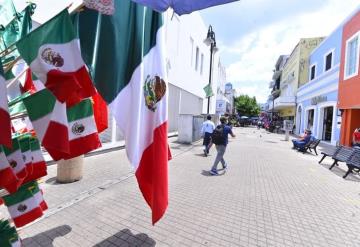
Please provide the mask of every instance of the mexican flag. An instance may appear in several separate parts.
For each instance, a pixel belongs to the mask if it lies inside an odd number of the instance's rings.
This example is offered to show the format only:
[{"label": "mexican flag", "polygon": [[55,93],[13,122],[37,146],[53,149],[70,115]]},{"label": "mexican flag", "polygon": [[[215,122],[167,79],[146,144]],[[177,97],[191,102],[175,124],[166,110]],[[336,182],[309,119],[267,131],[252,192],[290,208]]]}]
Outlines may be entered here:
[{"label": "mexican flag", "polygon": [[5,220],[0,220],[0,246],[3,247],[21,247],[21,243],[17,232],[15,228],[11,226],[9,221],[8,220],[4,221]]},{"label": "mexican flag", "polygon": [[25,134],[26,135],[20,136],[18,137],[20,148],[20,150],[22,154],[22,158],[24,162],[25,167],[26,167],[27,174],[26,178],[27,177],[31,175],[33,171],[32,162],[32,158],[30,144],[30,136]]},{"label": "mexican flag", "polygon": [[4,152],[10,165],[16,174],[17,178],[22,181],[26,178],[27,174],[27,171],[23,157],[20,147],[20,143],[18,137],[12,139],[12,148],[10,148],[4,147]]},{"label": "mexican flag", "polygon": [[86,99],[78,104],[72,107],[67,109],[67,116],[68,122],[67,126],[69,139],[69,152],[65,153],[58,152],[57,150],[47,149],[49,153],[55,161],[62,159],[70,159],[87,153],[101,147],[101,143],[98,134],[97,128],[94,117],[92,101],[90,99]]},{"label": "mexican flag", "polygon": [[81,55],[79,44],[79,40],[76,35],[67,8],[22,39],[17,43],[17,47],[22,57],[30,67],[32,71],[56,97],[62,103],[66,102],[68,107],[78,104],[82,99],[93,96],[96,92]]},{"label": "mexican flag", "polygon": [[7,91],[6,86],[6,82],[4,77],[4,73],[1,61],[0,62],[0,144],[4,145],[8,147],[11,147],[11,129],[10,116],[8,110]]},{"label": "mexican flag", "polygon": [[16,227],[22,227],[34,221],[39,218],[43,215],[43,211],[40,205],[43,200],[42,194],[38,186],[37,182],[32,182],[21,186],[17,192],[13,194],[3,197],[4,202],[8,209],[9,213],[13,220]]},{"label": "mexican flag", "polygon": [[140,190],[152,211],[152,221],[154,225],[165,213],[168,203],[168,163],[169,157],[167,137],[167,104],[168,90],[165,66],[164,39],[164,28],[161,14],[127,0],[115,1],[115,13],[111,16],[100,15],[96,12],[88,10],[80,12],[77,21],[81,43],[82,51],[87,63],[91,69],[96,87],[108,104],[125,138],[127,155],[135,171]]},{"label": "mexican flag", "polygon": [[3,150],[3,148],[0,144],[0,187],[5,188],[9,193],[13,193],[17,190],[19,183],[16,175],[10,165]]},{"label": "mexican flag", "polygon": [[25,183],[27,182],[36,180],[41,178],[47,175],[47,166],[42,154],[42,153],[39,140],[35,137],[31,137],[30,139],[30,143],[32,162],[32,174],[27,176],[26,179]]},{"label": "mexican flag", "polygon": [[58,150],[56,151],[62,152],[69,153],[69,137],[67,125],[68,123],[66,112],[66,103],[60,103],[51,92],[47,89],[43,89],[43,90],[24,98],[23,101],[27,110],[30,119],[38,137],[44,147],[47,149]]}]

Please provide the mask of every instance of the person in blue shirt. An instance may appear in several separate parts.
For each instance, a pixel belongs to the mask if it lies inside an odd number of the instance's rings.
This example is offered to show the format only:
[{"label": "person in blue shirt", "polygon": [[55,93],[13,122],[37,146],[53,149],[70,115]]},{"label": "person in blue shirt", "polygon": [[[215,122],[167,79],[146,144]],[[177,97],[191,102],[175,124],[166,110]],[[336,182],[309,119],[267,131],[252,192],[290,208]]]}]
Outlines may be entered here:
[{"label": "person in blue shirt", "polygon": [[[228,165],[224,159],[224,156],[228,142],[228,135],[230,135],[233,137],[235,137],[230,126],[226,125],[227,121],[227,118],[221,116],[220,120],[221,124],[216,128],[223,129],[222,137],[223,139],[220,144],[216,142],[215,138],[213,136],[213,141],[216,146],[217,154],[213,165],[210,171],[211,176],[212,175],[218,175],[217,167],[219,162],[221,162],[224,170],[227,169]],[[213,131],[216,132],[216,131],[217,130]]]},{"label": "person in blue shirt", "polygon": [[307,129],[306,131],[305,129],[305,134],[301,137],[297,139],[294,139],[292,140],[293,144],[293,148],[296,149],[302,150],[309,141],[311,141],[312,136],[311,135],[311,130]]}]

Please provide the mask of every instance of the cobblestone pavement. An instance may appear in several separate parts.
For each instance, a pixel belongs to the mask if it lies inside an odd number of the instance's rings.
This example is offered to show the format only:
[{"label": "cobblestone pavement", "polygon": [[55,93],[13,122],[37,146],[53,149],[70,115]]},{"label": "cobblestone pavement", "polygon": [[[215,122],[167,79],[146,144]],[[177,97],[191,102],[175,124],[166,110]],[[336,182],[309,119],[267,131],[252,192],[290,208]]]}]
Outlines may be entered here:
[{"label": "cobblestone pavement", "polygon": [[303,154],[292,150],[290,142],[283,141],[284,135],[268,134],[263,130],[257,130],[253,128],[236,128],[237,137],[231,140],[225,158],[230,165],[226,174],[218,176],[209,176],[208,172],[214,159],[215,149],[211,149],[211,154],[208,158],[203,157],[200,142],[190,145],[180,145],[175,142],[176,138],[169,139],[174,157],[169,166],[170,199],[168,211],[163,219],[155,226],[151,226],[151,214],[138,189],[135,178],[126,159],[124,150],[116,151],[86,158],[84,179],[76,183],[63,185],[55,183],[56,166],[49,166],[49,176],[44,179],[45,197],[50,207],[46,217],[20,230],[25,247],[40,246],[221,246],[360,246],[360,202],[359,177],[350,174],[346,180],[342,179],[346,167],[342,165],[330,171],[331,159],[327,158],[322,166],[317,163],[320,157],[310,154]]}]

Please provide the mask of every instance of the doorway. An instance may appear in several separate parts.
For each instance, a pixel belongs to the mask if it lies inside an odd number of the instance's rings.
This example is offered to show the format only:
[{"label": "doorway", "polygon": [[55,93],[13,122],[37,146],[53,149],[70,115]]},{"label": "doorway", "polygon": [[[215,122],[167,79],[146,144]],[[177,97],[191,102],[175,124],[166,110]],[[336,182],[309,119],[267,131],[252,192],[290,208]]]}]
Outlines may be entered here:
[{"label": "doorway", "polygon": [[309,111],[308,109],[307,116],[307,123],[306,128],[312,131],[313,131],[314,119],[315,111],[314,109],[310,109]]},{"label": "doorway", "polygon": [[323,125],[322,140],[327,141],[331,141],[332,133],[333,119],[334,107],[330,106],[332,107],[325,107],[324,110]]}]

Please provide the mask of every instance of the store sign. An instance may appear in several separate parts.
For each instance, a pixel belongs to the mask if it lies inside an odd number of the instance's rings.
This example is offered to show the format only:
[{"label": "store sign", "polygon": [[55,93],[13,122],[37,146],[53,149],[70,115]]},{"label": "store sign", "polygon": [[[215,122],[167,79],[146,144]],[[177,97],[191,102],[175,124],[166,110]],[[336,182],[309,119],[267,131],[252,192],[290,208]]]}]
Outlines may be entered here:
[{"label": "store sign", "polygon": [[224,100],[217,100],[216,103],[216,114],[220,114],[221,115],[225,114],[226,110],[226,101]]},{"label": "store sign", "polygon": [[312,105],[316,105],[320,103],[328,101],[327,100],[327,96],[319,96],[315,97],[311,99],[311,103]]}]

